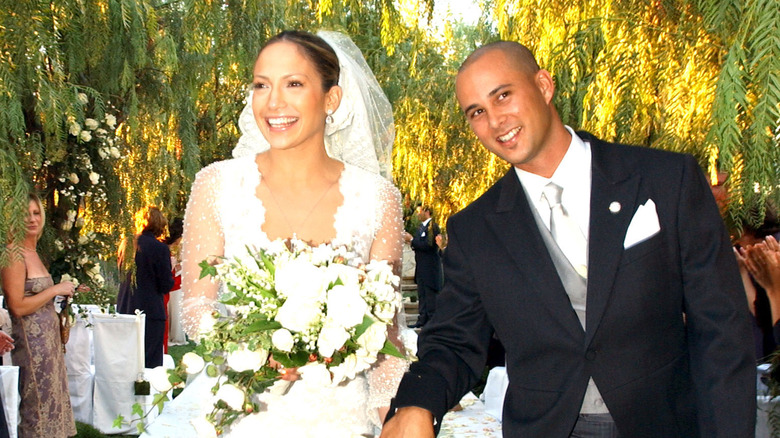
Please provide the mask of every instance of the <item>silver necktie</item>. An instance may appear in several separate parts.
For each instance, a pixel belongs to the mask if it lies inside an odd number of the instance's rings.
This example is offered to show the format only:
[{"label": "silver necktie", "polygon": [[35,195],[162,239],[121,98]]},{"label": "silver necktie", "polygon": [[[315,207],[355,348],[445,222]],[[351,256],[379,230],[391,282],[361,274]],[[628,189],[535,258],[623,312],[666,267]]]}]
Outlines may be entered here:
[{"label": "silver necktie", "polygon": [[551,182],[544,187],[542,197],[548,204],[550,208],[550,231],[558,246],[568,259],[578,274],[587,279],[587,242],[582,232],[577,224],[571,216],[566,212],[561,203],[562,188],[554,183]]}]

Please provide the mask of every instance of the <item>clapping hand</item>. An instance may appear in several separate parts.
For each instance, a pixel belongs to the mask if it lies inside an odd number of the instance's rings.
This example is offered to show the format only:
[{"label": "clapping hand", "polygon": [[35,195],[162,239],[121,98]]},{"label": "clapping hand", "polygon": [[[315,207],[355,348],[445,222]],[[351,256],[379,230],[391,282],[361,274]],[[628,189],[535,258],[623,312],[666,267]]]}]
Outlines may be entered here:
[{"label": "clapping hand", "polygon": [[768,294],[775,293],[780,293],[780,245],[774,237],[768,236],[764,241],[742,250],[743,260],[740,260],[752,275],[758,284],[762,286],[766,290]]}]

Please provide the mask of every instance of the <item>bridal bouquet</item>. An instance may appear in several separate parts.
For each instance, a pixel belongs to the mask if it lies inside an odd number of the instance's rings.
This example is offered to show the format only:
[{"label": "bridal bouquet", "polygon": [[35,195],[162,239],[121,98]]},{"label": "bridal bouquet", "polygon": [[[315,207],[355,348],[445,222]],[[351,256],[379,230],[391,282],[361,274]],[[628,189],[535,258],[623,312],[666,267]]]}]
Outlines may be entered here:
[{"label": "bridal bouquet", "polygon": [[180,366],[161,379],[149,378],[157,390],[166,391],[183,381],[183,372],[196,373],[205,365],[207,375],[218,378],[214,408],[196,427],[208,429],[207,435],[223,432],[225,427],[260,408],[252,396],[274,385],[285,387],[279,376],[289,368],[298,368],[301,378],[326,385],[335,385],[368,369],[381,353],[404,357],[388,338],[388,329],[403,302],[397,290],[399,280],[387,262],[377,260],[364,265],[350,247],[325,244],[313,247],[299,240],[279,240],[263,249],[248,249],[248,257],[225,258],[215,266],[203,260],[201,277],[210,276],[221,281],[224,289],[219,300],[229,311],[207,315],[207,321],[201,324],[201,340],[194,353],[185,355]]}]

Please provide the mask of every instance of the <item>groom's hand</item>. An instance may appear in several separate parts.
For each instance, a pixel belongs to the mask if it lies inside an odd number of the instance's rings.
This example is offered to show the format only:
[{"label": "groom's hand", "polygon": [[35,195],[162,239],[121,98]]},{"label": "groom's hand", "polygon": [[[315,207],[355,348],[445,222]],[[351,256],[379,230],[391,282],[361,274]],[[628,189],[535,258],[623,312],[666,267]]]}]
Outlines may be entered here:
[{"label": "groom's hand", "polygon": [[380,438],[434,438],[433,420],[433,416],[431,412],[425,409],[418,407],[404,407],[398,409],[393,417],[383,426]]}]

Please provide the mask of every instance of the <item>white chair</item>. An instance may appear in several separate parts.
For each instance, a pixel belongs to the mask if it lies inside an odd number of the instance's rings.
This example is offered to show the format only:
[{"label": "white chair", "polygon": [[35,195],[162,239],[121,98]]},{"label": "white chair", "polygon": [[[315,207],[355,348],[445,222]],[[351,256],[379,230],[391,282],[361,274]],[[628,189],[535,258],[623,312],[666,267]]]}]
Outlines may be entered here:
[{"label": "white chair", "polygon": [[92,339],[91,328],[87,328],[88,320],[78,316],[75,325],[71,328],[70,335],[66,348],[65,360],[71,404],[76,421],[91,424],[93,416],[93,398],[94,368],[92,362]]},{"label": "white chair", "polygon": [[495,367],[490,370],[488,375],[485,388],[482,395],[485,407],[485,412],[489,415],[501,421],[505,394],[509,381],[505,367]]},{"label": "white chair", "polygon": [[3,407],[7,424],[9,429],[9,436],[12,438],[17,438],[17,427],[20,421],[19,412],[20,396],[18,387],[19,375],[19,366],[0,366],[0,384],[2,388],[2,395]]},{"label": "white chair", "polygon": [[134,392],[134,383],[144,368],[144,337],[145,315],[115,315],[93,314],[94,357],[95,369],[95,378],[93,404],[93,418],[92,425],[103,432],[112,434],[136,431],[134,424],[124,424],[119,428],[113,428],[113,421],[121,414],[127,422],[138,417],[132,416],[132,405],[137,402],[144,404],[151,402],[151,397],[135,397]]}]

